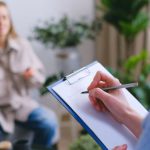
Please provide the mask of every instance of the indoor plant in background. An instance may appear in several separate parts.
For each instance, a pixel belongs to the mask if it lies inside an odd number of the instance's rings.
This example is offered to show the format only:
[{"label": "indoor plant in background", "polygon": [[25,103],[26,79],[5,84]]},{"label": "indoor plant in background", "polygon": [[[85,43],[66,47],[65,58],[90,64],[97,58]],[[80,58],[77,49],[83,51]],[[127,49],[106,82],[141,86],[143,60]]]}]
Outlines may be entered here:
[{"label": "indoor plant in background", "polygon": [[[98,0],[100,1],[97,7],[98,8],[98,12],[103,13],[102,18],[102,20],[107,22],[107,23],[111,25],[117,30],[119,34],[123,36],[125,44],[126,54],[125,59],[126,59],[131,55],[135,54],[134,51],[134,43],[135,39],[140,32],[145,30],[148,26],[149,22],[148,14],[142,10],[146,6],[147,6],[150,1],[150,0],[124,0],[126,1],[120,0]],[[118,54],[120,57],[120,47],[118,44]],[[120,42],[117,43],[120,44]],[[121,61],[117,62],[120,63],[120,62]],[[143,49],[145,48],[144,46]]]},{"label": "indoor plant in background", "polygon": [[57,66],[60,72],[58,75],[53,75],[49,77],[48,77],[41,90],[41,94],[45,94],[46,90],[47,91],[45,87],[49,85],[60,78],[64,75],[68,74],[73,71],[79,68],[80,66],[80,57],[78,51],[77,46],[81,43],[86,39],[94,39],[95,37],[96,32],[100,30],[101,24],[102,23],[98,20],[94,20],[91,24],[87,22],[85,18],[80,21],[73,21],[67,18],[67,16],[62,17],[58,22],[53,19],[46,21],[40,26],[36,26],[34,29],[34,39],[38,40],[39,41],[47,47],[47,49],[54,49],[56,52],[56,57],[58,66]]},{"label": "indoor plant in background", "polygon": [[35,27],[34,31],[35,35],[35,38],[40,41],[44,44],[48,46],[50,45],[51,47],[55,48],[59,48],[63,49],[69,47],[75,47],[79,45],[82,42],[83,38],[93,38],[93,32],[91,32],[92,26],[92,25],[84,21],[86,20],[84,19],[81,21],[76,22],[72,21],[66,16],[65,16],[58,21],[57,22],[52,19],[49,21],[45,22],[43,26],[39,26]]},{"label": "indoor plant in background", "polygon": [[[119,78],[122,83],[129,83],[134,81],[138,82],[139,86],[136,88],[132,88],[128,90],[145,106],[145,108],[149,109],[150,107],[150,79],[149,81],[150,73],[150,59],[148,53],[149,52],[143,51],[137,55],[131,56],[123,63],[125,73],[120,72],[122,71],[115,70],[111,68],[107,69],[116,77]],[[139,73],[135,75],[136,70],[137,72],[137,67],[139,70],[139,64],[142,62],[140,61],[144,62],[140,68],[140,69]]]},{"label": "indoor plant in background", "polygon": [[55,20],[51,19],[51,20],[44,23],[43,26],[39,26],[35,27],[34,32],[35,33],[34,35],[35,39],[41,42],[46,46],[49,48],[58,50],[56,55],[58,60],[57,59],[58,63],[59,70],[65,74],[69,74],[70,72],[79,68],[80,66],[80,61],[78,52],[77,47],[85,38],[89,38],[92,39],[94,38],[92,24],[88,23],[83,19],[80,21],[74,22],[76,21],[72,21],[66,16],[57,21],[57,23]]},{"label": "indoor plant in background", "polygon": [[[138,88],[134,88],[130,89],[130,91],[136,98],[142,102],[142,103],[146,108],[150,108],[150,102],[149,98],[150,88],[149,76],[150,70],[150,65],[148,61],[148,52],[146,52],[145,45],[144,45],[139,54],[135,55],[134,42],[140,32],[145,31],[149,24],[149,18],[147,13],[142,10],[149,4],[150,0],[124,0],[126,1],[120,0],[100,0],[100,3],[97,8],[99,12],[103,12],[102,19],[104,21],[113,26],[124,39],[125,43],[125,47],[126,55],[124,60],[120,60],[120,52],[121,44],[118,48],[117,52],[119,57],[117,58],[118,60],[118,69],[120,70],[114,71],[112,68],[111,70],[114,75],[115,76],[119,78],[122,83],[127,83],[135,81],[135,80],[139,82],[139,84]],[[118,44],[120,44],[119,41]]]},{"label": "indoor plant in background", "polygon": [[99,147],[98,143],[97,145],[96,142],[89,136],[91,135],[86,134],[88,135],[83,135],[79,137],[76,141],[72,143],[69,150],[103,150]]}]

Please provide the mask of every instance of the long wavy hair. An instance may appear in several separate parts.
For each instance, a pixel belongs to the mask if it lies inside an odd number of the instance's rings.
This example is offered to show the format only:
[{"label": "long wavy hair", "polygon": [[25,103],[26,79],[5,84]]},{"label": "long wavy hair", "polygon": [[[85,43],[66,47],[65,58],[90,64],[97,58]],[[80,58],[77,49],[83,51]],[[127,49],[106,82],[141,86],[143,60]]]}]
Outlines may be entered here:
[{"label": "long wavy hair", "polygon": [[10,25],[10,29],[8,35],[8,37],[17,38],[18,36],[13,25],[13,23],[9,9],[6,3],[2,1],[0,1],[0,7],[5,7],[7,10],[9,14]]}]

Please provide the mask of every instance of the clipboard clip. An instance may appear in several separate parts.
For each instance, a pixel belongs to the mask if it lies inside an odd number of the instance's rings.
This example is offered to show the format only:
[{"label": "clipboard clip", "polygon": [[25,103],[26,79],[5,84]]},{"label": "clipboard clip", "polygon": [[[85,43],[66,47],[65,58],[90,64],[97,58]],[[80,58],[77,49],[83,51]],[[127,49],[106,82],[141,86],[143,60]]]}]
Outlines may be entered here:
[{"label": "clipboard clip", "polygon": [[67,81],[69,85],[71,85],[77,82],[90,75],[90,70],[86,67],[85,67],[81,68],[81,69],[76,71],[69,75],[64,77],[63,80],[63,81]]}]

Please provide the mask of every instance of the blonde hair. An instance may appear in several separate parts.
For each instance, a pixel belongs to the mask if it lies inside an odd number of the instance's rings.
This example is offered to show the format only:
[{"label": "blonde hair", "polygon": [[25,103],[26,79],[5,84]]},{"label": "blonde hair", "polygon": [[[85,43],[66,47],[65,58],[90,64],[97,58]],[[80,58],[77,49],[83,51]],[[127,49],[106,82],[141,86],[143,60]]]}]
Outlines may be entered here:
[{"label": "blonde hair", "polygon": [[1,6],[6,8],[8,10],[10,23],[10,29],[8,35],[8,37],[17,38],[18,36],[13,25],[13,23],[9,9],[7,5],[4,1],[0,1],[0,8]]}]

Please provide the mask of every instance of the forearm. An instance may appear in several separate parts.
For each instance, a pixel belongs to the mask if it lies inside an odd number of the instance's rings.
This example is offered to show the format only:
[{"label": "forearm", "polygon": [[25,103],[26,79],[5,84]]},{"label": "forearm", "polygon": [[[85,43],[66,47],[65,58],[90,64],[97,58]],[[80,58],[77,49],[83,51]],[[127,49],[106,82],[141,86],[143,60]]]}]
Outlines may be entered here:
[{"label": "forearm", "polygon": [[136,111],[132,110],[128,110],[126,113],[126,117],[124,122],[123,122],[126,127],[127,127],[138,139],[141,134],[142,130],[142,125],[144,118],[139,115]]}]

